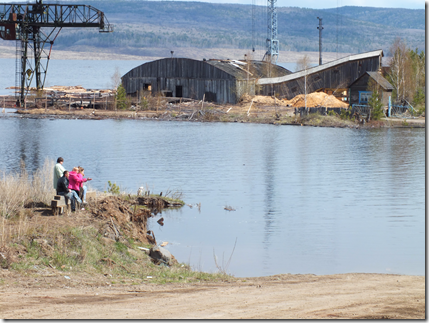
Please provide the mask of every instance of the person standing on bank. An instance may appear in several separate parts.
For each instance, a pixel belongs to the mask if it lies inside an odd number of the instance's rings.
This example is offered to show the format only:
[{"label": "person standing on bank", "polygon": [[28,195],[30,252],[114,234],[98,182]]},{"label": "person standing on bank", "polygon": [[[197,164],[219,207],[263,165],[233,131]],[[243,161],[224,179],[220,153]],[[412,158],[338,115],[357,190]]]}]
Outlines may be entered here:
[{"label": "person standing on bank", "polygon": [[61,157],[60,156],[57,160],[57,163],[54,168],[53,180],[53,184],[55,191],[57,188],[58,179],[62,177],[65,170],[65,169],[63,166],[64,159]]},{"label": "person standing on bank", "polygon": [[80,191],[79,195],[83,201],[83,204],[87,204],[86,199],[87,186],[82,184],[93,179],[91,178],[84,178],[84,168],[80,166],[78,166],[78,176],[80,184]]},{"label": "person standing on bank", "polygon": [[[81,175],[79,167],[74,167],[72,171],[70,172],[69,177],[69,183],[68,188],[71,189],[79,198],[80,190],[80,189],[83,183],[87,181],[87,179],[83,179],[83,176]],[[85,197],[82,197],[83,203],[83,204],[87,204],[85,199],[86,195],[85,193]],[[81,209],[84,210],[84,208]]]},{"label": "person standing on bank", "polygon": [[69,184],[69,171],[65,170],[62,177],[58,179],[57,188],[56,187],[57,193],[57,195],[61,195],[65,197],[66,199],[66,205],[67,203],[67,199],[70,199],[71,203],[71,211],[75,213],[76,205],[76,199],[79,203],[83,203],[79,197],[75,192],[68,188]]}]

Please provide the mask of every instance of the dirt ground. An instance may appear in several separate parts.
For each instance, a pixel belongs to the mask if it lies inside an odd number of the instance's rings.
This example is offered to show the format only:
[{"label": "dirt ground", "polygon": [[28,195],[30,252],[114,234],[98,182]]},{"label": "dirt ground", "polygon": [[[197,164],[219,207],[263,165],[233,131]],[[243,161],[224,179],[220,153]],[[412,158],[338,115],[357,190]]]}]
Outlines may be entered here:
[{"label": "dirt ground", "polygon": [[7,270],[1,270],[0,278],[3,282],[0,286],[1,297],[0,302],[1,317],[5,319],[244,319],[425,319],[425,277],[377,274],[344,274],[324,276],[306,275],[282,275],[254,278],[240,278],[229,282],[155,285],[148,281],[142,284],[130,285],[111,285],[102,278],[70,275],[69,279],[57,272],[52,271],[36,277],[27,277],[17,276]]}]

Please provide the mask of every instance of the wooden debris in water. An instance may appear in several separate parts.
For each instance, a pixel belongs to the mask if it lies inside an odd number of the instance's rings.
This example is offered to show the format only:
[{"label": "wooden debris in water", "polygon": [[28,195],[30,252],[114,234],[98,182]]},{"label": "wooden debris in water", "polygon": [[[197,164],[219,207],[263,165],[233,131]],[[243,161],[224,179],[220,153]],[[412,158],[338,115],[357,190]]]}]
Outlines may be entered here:
[{"label": "wooden debris in water", "polygon": [[230,206],[225,206],[224,209],[228,211],[235,211],[235,209]]}]

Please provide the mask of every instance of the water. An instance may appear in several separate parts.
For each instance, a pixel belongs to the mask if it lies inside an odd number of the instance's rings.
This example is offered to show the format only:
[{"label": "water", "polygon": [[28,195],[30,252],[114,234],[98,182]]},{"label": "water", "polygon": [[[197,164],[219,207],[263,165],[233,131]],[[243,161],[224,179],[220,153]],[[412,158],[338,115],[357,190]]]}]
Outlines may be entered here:
[{"label": "water", "polygon": [[[86,175],[93,178],[91,185],[99,190],[106,190],[107,181],[116,182],[119,186],[132,192],[147,184],[155,193],[179,190],[187,204],[201,203],[201,210],[185,206],[177,211],[165,211],[148,222],[158,242],[169,241],[167,247],[179,261],[190,263],[195,269],[216,272],[214,254],[222,268],[238,277],[291,273],[335,274],[353,272],[425,275],[425,129],[383,129],[365,130],[226,123],[195,123],[133,120],[63,120],[0,118],[0,170],[17,171],[22,157],[30,171],[39,168],[46,158],[64,157],[66,170],[78,165],[84,166]],[[161,216],[165,219],[163,228],[156,223]],[[231,206],[235,211],[225,211],[224,206]]]},{"label": "water", "polygon": [[[47,87],[56,85],[75,86],[80,85],[88,89],[101,89],[112,88],[112,77],[117,67],[122,75],[126,74],[130,70],[146,62],[147,61],[123,60],[66,60],[50,59],[45,85]],[[0,78],[0,95],[14,95],[13,90],[6,90],[7,87],[15,86],[15,59],[0,59],[0,69],[2,72]],[[34,80],[32,86],[35,86]]]},{"label": "water", "polygon": [[[45,87],[57,85],[72,86],[80,85],[88,89],[104,89],[113,87],[111,78],[117,67],[122,75],[126,74],[130,70],[146,62],[147,61],[123,60],[65,60],[51,59],[49,63],[48,71],[45,84]],[[1,72],[0,81],[0,95],[13,95],[15,90],[7,90],[8,87],[15,86],[15,59],[0,59],[0,68]],[[295,63],[278,63],[293,72],[295,68]],[[34,80],[32,86],[35,86]]]}]

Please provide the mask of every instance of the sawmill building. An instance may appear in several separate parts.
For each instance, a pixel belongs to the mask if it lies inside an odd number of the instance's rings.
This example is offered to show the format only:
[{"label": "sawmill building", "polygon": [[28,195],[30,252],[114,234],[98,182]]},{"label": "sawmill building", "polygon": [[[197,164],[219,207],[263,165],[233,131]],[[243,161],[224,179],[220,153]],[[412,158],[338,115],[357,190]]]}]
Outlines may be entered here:
[{"label": "sawmill building", "polygon": [[[348,91],[350,85],[367,72],[377,72],[382,66],[383,50],[373,51],[349,56],[336,60],[285,76],[266,78],[262,78],[258,80],[258,89],[257,94],[264,95],[275,95],[285,98],[290,99],[299,94],[309,93],[321,91],[338,96],[342,93]],[[347,97],[347,93],[343,94]]]},{"label": "sawmill building", "polygon": [[161,94],[168,97],[187,98],[209,101],[217,103],[237,103],[243,93],[255,94],[255,84],[258,79],[273,76],[285,76],[292,73],[288,70],[280,66],[260,61],[221,60],[213,59],[200,61],[186,58],[165,58],[143,64],[131,70],[122,77],[122,83],[128,95],[137,95],[143,91],[149,91],[152,95]]}]

